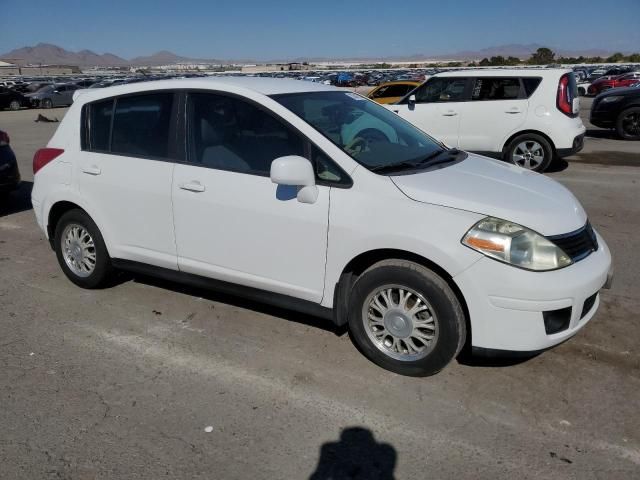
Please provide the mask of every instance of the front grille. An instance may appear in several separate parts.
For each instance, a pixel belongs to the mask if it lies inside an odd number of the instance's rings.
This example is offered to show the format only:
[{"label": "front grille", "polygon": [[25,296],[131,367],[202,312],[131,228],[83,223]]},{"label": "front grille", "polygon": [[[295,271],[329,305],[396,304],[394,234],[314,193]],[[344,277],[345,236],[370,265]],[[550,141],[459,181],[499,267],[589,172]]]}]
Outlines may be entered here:
[{"label": "front grille", "polygon": [[598,250],[598,245],[596,235],[588,221],[585,226],[578,230],[567,234],[547,237],[551,241],[563,250],[575,262],[582,260],[592,253]]}]

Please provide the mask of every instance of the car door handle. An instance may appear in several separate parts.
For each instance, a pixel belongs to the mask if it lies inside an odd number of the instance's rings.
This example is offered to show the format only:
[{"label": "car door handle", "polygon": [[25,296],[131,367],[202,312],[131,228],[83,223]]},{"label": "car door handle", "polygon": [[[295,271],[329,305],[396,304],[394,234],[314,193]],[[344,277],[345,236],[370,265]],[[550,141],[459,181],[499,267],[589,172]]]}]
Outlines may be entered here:
[{"label": "car door handle", "polygon": [[459,113],[453,110],[449,110],[442,113],[443,116],[455,116]]},{"label": "car door handle", "polygon": [[192,181],[192,182],[180,184],[179,187],[181,189],[194,192],[203,192],[206,190],[205,186],[200,183],[196,181]]},{"label": "car door handle", "polygon": [[506,111],[504,112],[510,114],[515,114],[522,113],[522,111],[518,108],[513,108]]},{"label": "car door handle", "polygon": [[84,167],[82,171],[87,174],[91,175],[96,176],[101,174],[101,169],[94,165],[89,167]]}]

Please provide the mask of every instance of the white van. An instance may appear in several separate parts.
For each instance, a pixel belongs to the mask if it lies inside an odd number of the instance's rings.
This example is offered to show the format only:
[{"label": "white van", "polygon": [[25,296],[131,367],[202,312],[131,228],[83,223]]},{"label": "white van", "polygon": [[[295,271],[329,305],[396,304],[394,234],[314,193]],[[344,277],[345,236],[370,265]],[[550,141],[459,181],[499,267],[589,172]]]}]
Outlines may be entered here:
[{"label": "white van", "polygon": [[[565,341],[586,325],[599,307],[598,291],[607,283],[611,257],[605,241],[591,226],[580,203],[564,186],[537,173],[446,147],[384,107],[361,96],[329,86],[292,80],[231,78],[167,80],[88,90],[77,97],[47,146],[35,153],[32,199],[36,220],[47,236],[68,279],[86,289],[106,285],[117,268],[205,286],[325,317],[339,325],[348,325],[352,339],[367,357],[385,368],[405,375],[429,375],[447,366],[465,344],[477,351],[539,351]],[[361,122],[374,126],[354,133],[353,126]]]},{"label": "white van", "polygon": [[586,130],[579,116],[579,98],[575,79],[572,70],[556,69],[488,69],[484,70],[451,71],[435,75],[396,104],[387,107],[426,132],[450,146],[464,150],[501,158],[522,167],[539,172],[545,171],[554,159],[568,156],[581,151]]}]

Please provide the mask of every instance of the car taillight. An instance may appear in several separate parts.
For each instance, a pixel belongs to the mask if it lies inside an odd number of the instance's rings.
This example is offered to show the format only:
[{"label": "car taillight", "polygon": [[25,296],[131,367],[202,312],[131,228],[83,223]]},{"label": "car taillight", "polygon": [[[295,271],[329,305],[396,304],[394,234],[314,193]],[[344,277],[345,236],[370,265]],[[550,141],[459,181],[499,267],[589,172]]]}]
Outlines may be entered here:
[{"label": "car taillight", "polygon": [[34,175],[42,168],[63,153],[64,151],[63,149],[53,148],[42,148],[37,151],[34,156],[33,161],[33,171]]},{"label": "car taillight", "polygon": [[569,89],[569,74],[564,74],[559,81],[557,93],[557,107],[560,111],[566,115],[570,116],[574,116],[573,111],[572,101]]},{"label": "car taillight", "polygon": [[0,146],[10,145],[10,139],[7,133],[3,131],[0,131]]}]

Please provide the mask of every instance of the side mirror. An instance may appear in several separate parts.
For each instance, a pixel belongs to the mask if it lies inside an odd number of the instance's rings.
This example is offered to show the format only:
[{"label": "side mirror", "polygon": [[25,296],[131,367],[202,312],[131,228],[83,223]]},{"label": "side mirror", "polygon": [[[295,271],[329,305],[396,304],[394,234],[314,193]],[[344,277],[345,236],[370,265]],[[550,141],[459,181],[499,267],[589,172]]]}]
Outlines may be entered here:
[{"label": "side mirror", "polygon": [[309,160],[300,156],[293,155],[277,158],[271,163],[270,176],[272,182],[279,185],[292,186],[297,187],[297,200],[302,203],[315,203],[318,197],[319,192],[318,188],[315,184],[315,175],[313,167]]},{"label": "side mirror", "polygon": [[409,96],[408,101],[409,106],[415,106],[416,102],[416,98],[415,94],[413,94]]}]

